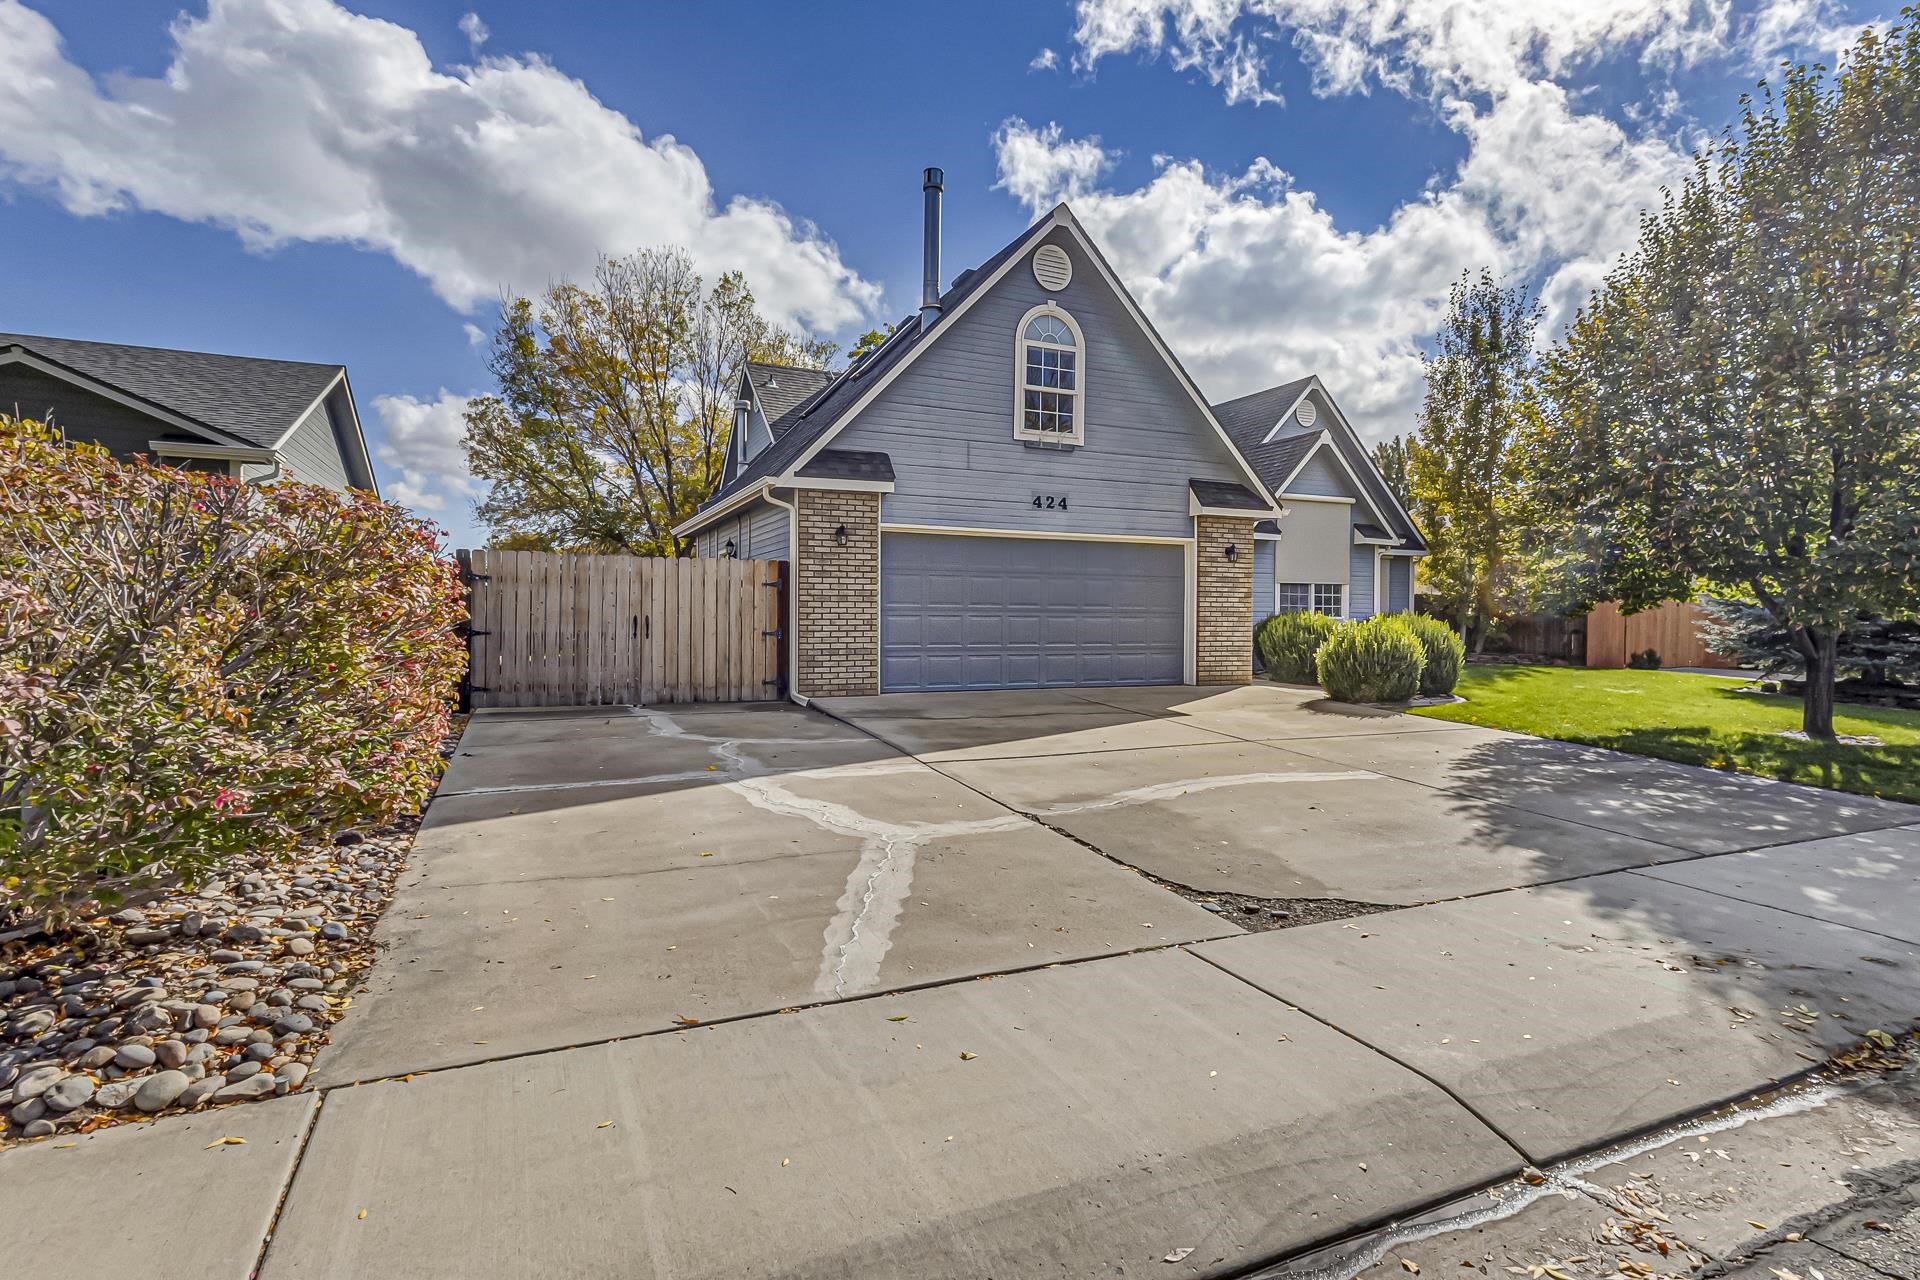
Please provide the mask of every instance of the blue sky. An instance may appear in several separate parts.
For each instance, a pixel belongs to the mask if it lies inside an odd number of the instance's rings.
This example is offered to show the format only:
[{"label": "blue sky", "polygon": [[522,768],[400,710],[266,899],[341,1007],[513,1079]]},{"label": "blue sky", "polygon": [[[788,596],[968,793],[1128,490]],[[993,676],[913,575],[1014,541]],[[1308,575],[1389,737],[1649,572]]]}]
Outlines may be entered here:
[{"label": "blue sky", "polygon": [[346,363],[387,494],[415,505],[469,545],[474,486],[459,466],[459,405],[489,383],[469,326],[487,327],[493,299],[591,269],[592,253],[680,242],[706,270],[742,267],[770,311],[844,341],[917,299],[919,168],[947,170],[946,274],[989,255],[1056,199],[1069,198],[1206,390],[1218,399],[1318,371],[1367,435],[1406,431],[1419,398],[1419,349],[1452,277],[1485,264],[1537,286],[1559,322],[1632,238],[1633,219],[1705,135],[1727,124],[1740,91],[1782,56],[1826,59],[1872,11],[1819,0],[1382,0],[1107,0],[915,6],[427,3],[226,0],[174,9],[128,0],[0,0],[0,233],[13,249],[0,289],[0,329]]}]

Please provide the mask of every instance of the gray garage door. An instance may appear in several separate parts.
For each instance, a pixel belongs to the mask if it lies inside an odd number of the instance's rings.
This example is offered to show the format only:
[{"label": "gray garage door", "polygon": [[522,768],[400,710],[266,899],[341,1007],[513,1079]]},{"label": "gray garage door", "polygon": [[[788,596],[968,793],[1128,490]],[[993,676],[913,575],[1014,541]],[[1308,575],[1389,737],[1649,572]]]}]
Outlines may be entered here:
[{"label": "gray garage door", "polygon": [[888,691],[980,689],[1059,686],[1179,683],[1183,677],[1184,549],[1176,545],[887,533],[882,546],[882,688]]}]

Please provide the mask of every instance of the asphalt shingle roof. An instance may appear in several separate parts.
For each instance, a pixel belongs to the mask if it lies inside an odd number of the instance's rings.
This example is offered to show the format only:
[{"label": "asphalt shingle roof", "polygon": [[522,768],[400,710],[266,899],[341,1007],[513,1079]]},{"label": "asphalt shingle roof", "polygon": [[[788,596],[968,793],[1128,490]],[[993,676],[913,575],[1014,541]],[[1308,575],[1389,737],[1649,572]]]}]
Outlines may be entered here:
[{"label": "asphalt shingle roof", "polygon": [[761,407],[767,418],[772,436],[776,441],[784,434],[799,410],[820,391],[832,382],[836,375],[827,370],[750,361],[745,368]]},{"label": "asphalt shingle roof", "polygon": [[823,449],[795,473],[799,477],[873,481],[893,481],[895,476],[890,456],[884,452],[834,449]]},{"label": "asphalt shingle roof", "polygon": [[[1312,380],[1309,376],[1211,406],[1212,412],[1244,455],[1260,443]],[[1268,478],[1262,468],[1262,479]]]},{"label": "asphalt shingle roof", "polygon": [[1204,507],[1261,510],[1273,510],[1273,504],[1240,483],[1195,479],[1189,479],[1190,492]]},{"label": "asphalt shingle roof", "polygon": [[0,350],[15,346],[126,394],[254,446],[267,447],[274,445],[340,374],[344,366],[193,352],[0,332]]}]

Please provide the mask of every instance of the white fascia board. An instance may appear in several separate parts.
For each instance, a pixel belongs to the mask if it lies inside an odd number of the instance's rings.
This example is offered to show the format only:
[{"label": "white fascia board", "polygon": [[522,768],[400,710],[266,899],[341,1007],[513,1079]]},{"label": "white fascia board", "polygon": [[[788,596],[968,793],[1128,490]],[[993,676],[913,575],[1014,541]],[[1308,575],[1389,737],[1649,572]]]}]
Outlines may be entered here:
[{"label": "white fascia board", "polygon": [[1237,448],[1213,414],[1209,405],[1149,322],[1128,289],[1113,274],[1103,257],[1064,203],[1030,229],[1001,265],[950,312],[943,312],[930,337],[920,342],[840,415],[787,469],[789,476],[803,467],[862,413],[867,406],[929,348],[941,340],[964,313],[993,290],[1009,272],[1025,262],[1032,246],[1055,227],[1064,228],[1074,237],[1109,287],[1123,300],[1129,314],[1189,396],[1203,420],[1211,427],[1256,494],[1269,492],[1257,472]]},{"label": "white fascia board", "polygon": [[746,504],[750,501],[761,498],[775,486],[775,481],[769,478],[760,481],[740,491],[720,504],[696,513],[672,528],[670,532],[677,537],[689,536],[714,520]]},{"label": "white fascia board", "polygon": [[344,377],[343,367],[317,396],[299,413],[295,415],[291,422],[275,440],[272,447],[276,449],[282,448],[307,417],[317,407],[322,404]]},{"label": "white fascia board", "polygon": [[175,457],[199,459],[270,463],[278,459],[277,449],[249,446],[232,446],[182,441],[149,440],[149,450],[159,457]]},{"label": "white fascia board", "polygon": [[1401,546],[1404,540],[1390,537],[1384,538],[1372,538],[1361,535],[1356,528],[1353,535],[1354,545],[1367,545],[1385,548]]},{"label": "white fascia board", "polygon": [[254,447],[228,433],[184,417],[153,403],[142,400],[85,374],[45,359],[25,350],[0,352],[0,365],[21,364],[96,394],[162,422],[210,441],[242,448]]},{"label": "white fascia board", "polygon": [[1283,518],[1284,512],[1279,506],[1270,505],[1266,508],[1220,507],[1205,505],[1189,490],[1189,516],[1209,516],[1258,520]]}]

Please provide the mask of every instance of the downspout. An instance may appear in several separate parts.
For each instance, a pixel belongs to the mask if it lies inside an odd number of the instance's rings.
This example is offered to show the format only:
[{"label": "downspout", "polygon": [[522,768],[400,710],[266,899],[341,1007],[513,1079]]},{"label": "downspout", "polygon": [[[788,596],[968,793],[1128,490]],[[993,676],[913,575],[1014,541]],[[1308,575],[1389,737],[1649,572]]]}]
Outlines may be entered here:
[{"label": "downspout", "polygon": [[791,625],[792,633],[787,646],[788,652],[787,690],[790,700],[802,707],[809,706],[809,699],[799,691],[797,679],[799,642],[798,616],[799,612],[798,587],[799,550],[797,502],[788,502],[775,497],[773,488],[769,486],[761,496],[770,504],[785,509],[789,512],[789,572],[791,576],[792,619],[781,618],[782,627]]}]

